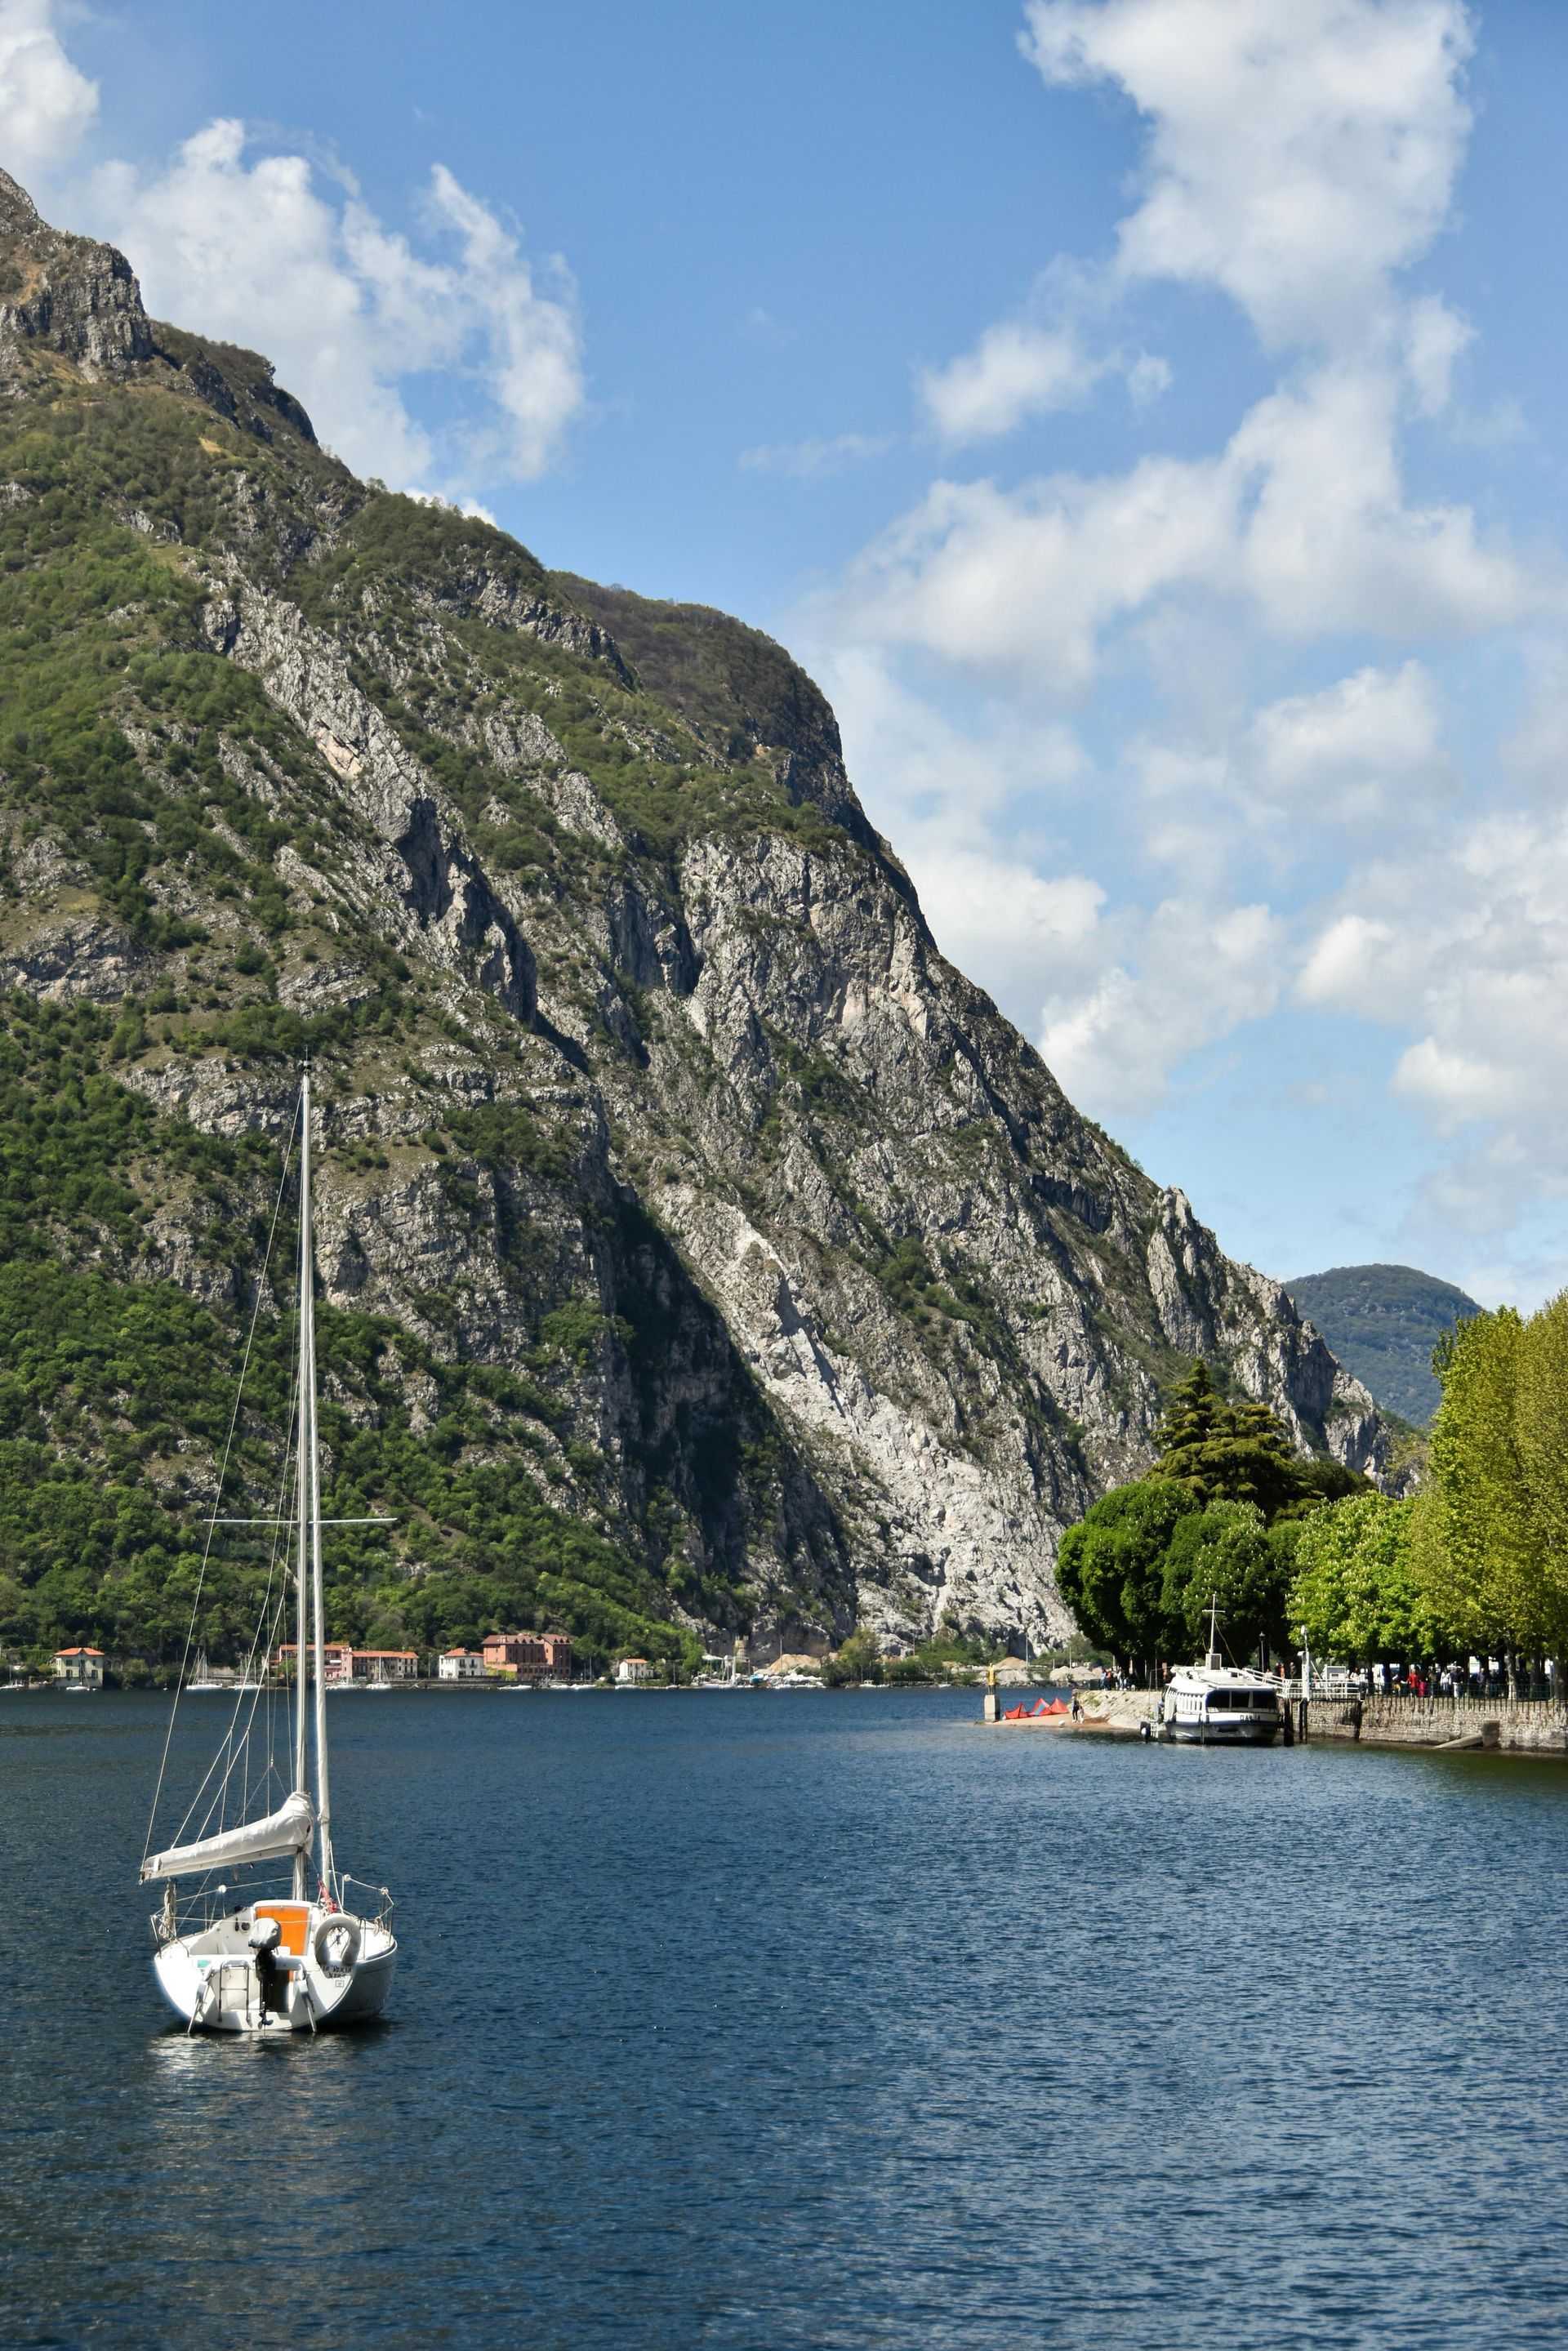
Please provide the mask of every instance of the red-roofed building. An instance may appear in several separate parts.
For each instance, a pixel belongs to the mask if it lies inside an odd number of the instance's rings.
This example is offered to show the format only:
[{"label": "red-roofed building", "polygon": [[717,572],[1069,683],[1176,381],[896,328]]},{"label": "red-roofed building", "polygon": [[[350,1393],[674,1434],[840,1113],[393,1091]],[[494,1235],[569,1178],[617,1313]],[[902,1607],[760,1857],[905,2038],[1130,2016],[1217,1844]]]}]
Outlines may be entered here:
[{"label": "red-roofed building", "polygon": [[89,1646],[75,1646],[57,1651],[53,1661],[55,1676],[61,1684],[72,1687],[101,1689],[104,1677],[104,1655],[99,1649]]},{"label": "red-roofed building", "polygon": [[444,1681],[458,1681],[485,1678],[486,1670],[483,1651],[455,1648],[443,1654],[438,1662],[438,1679]]},{"label": "red-roofed building", "polygon": [[[354,1678],[354,1651],[351,1645],[328,1642],[323,1647],[323,1679],[326,1684],[349,1681]],[[277,1669],[281,1676],[292,1676],[297,1645],[289,1643],[281,1646],[277,1656]]]}]

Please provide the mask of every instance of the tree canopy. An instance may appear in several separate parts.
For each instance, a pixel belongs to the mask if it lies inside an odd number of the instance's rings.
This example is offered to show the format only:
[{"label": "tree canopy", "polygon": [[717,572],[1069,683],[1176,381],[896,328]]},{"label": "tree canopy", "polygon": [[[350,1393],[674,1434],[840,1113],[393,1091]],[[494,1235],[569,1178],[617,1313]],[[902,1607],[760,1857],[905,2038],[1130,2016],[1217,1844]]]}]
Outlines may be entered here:
[{"label": "tree canopy", "polygon": [[1149,1476],[1176,1483],[1202,1502],[1223,1500],[1252,1504],[1269,1522],[1286,1513],[1299,1514],[1325,1499],[1361,1490],[1366,1481],[1336,1462],[1301,1459],[1294,1451],[1283,1424],[1269,1406],[1255,1401],[1229,1404],[1216,1390],[1207,1363],[1200,1358],[1173,1395],[1155,1432],[1159,1453]]},{"label": "tree canopy", "polygon": [[1180,1485],[1150,1479],[1111,1490],[1063,1537],[1057,1563],[1058,1586],[1088,1635],[1121,1656],[1149,1659],[1174,1655],[1181,1639],[1183,1620],[1179,1597],[1173,1603],[1167,1582],[1166,1561],[1173,1538],[1183,1520],[1201,1514],[1201,1504]]},{"label": "tree canopy", "polygon": [[1062,1539],[1057,1571],[1059,1587],[1090,1637],[1128,1659],[1168,1662],[1205,1647],[1210,1602],[1218,1602],[1222,1648],[1239,1659],[1259,1649],[1281,1654],[1292,1645],[1289,1597],[1300,1523],[1336,1496],[1370,1494],[1367,1481],[1336,1463],[1302,1459],[1293,1452],[1287,1429],[1267,1405],[1225,1400],[1200,1359],[1173,1395],[1155,1432],[1160,1452],[1147,1477],[1108,1492]]}]

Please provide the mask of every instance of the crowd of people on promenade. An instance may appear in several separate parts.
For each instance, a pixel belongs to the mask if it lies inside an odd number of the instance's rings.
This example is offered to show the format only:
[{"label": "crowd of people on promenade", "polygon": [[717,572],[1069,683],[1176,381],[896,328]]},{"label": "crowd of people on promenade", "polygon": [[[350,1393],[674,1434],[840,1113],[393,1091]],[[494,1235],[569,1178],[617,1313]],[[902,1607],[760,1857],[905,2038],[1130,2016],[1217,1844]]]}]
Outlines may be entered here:
[{"label": "crowd of people on promenade", "polygon": [[[1511,1696],[1508,1661],[1492,1656],[1483,1657],[1472,1653],[1465,1659],[1440,1663],[1378,1663],[1354,1670],[1347,1677],[1350,1686],[1358,1695],[1461,1698],[1499,1700]],[[1516,1664],[1514,1696],[1534,1695],[1553,1701],[1559,1697],[1556,1660],[1545,1659],[1537,1673]]]}]

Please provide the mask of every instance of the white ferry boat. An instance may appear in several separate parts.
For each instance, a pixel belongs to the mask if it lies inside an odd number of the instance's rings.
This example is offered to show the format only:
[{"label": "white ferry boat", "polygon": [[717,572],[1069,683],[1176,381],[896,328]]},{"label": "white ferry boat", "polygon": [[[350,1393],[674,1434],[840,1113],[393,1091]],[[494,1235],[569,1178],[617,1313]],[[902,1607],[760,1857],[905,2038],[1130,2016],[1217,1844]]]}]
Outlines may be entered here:
[{"label": "white ferry boat", "polygon": [[1162,1695],[1155,1724],[1160,1740],[1186,1743],[1269,1745],[1279,1739],[1284,1725],[1279,1680],[1249,1667],[1230,1667],[1222,1662],[1217,1644],[1217,1610],[1211,1609],[1208,1649],[1202,1662],[1175,1669]]}]

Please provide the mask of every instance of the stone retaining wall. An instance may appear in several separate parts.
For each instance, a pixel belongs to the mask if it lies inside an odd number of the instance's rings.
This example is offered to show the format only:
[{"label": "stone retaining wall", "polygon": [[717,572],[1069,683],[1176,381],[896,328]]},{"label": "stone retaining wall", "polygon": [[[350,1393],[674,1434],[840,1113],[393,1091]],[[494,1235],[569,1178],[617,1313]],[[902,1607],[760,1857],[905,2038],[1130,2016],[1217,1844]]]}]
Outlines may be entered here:
[{"label": "stone retaining wall", "polygon": [[1437,1747],[1456,1740],[1480,1738],[1485,1723],[1497,1725],[1497,1744],[1505,1749],[1568,1753],[1568,1707],[1542,1701],[1431,1697],[1427,1698],[1373,1695],[1357,1700],[1313,1698],[1305,1705],[1307,1738],[1358,1740],[1366,1744]]}]

